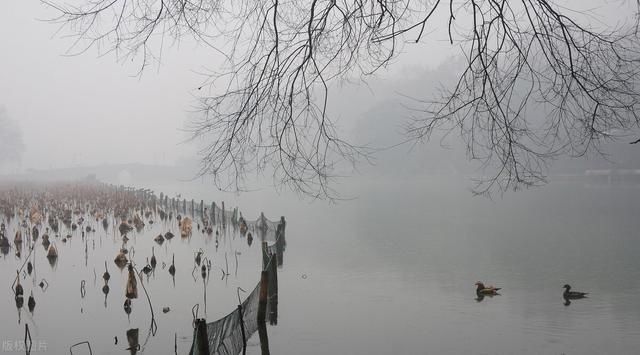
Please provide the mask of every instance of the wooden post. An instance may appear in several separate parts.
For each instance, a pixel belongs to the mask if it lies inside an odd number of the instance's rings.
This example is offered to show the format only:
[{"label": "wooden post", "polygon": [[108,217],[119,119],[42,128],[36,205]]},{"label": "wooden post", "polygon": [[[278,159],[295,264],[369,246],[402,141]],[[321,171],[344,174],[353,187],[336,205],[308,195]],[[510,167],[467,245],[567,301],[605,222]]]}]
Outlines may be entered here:
[{"label": "wooden post", "polygon": [[261,350],[261,354],[264,355],[270,355],[268,338],[266,325],[267,324],[258,322],[258,329],[260,344]]},{"label": "wooden post", "polygon": [[257,317],[258,323],[264,323],[266,318],[266,311],[268,292],[268,287],[269,279],[267,271],[261,271],[260,289],[258,309],[258,313]]},{"label": "wooden post", "polygon": [[201,200],[200,205],[200,216],[203,220],[205,216],[204,215],[204,204],[203,200]]},{"label": "wooden post", "polygon": [[276,234],[276,254],[278,267],[282,267],[283,263],[283,258],[284,250],[286,245],[285,232],[286,223],[284,215],[282,216],[280,222],[277,227]]},{"label": "wooden post", "polygon": [[209,355],[209,345],[206,327],[206,321],[203,319],[196,319],[196,325],[194,331],[194,337],[192,347],[189,354],[192,355]]},{"label": "wooden post", "polygon": [[278,264],[277,259],[277,254],[271,256],[271,262],[268,266],[269,272],[268,299],[267,307],[269,314],[269,323],[272,325],[277,325],[278,309],[278,287],[277,268]]},{"label": "wooden post", "polygon": [[212,224],[215,225],[216,223],[216,206],[215,202],[212,202],[211,208]]},{"label": "wooden post", "polygon": [[225,205],[224,201],[222,201],[221,206],[222,206],[222,210],[221,217],[223,228],[226,224],[225,209]]},{"label": "wooden post", "polygon": [[262,243],[262,269],[263,271],[267,270],[267,265],[269,261],[268,245],[266,241],[263,240]]},{"label": "wooden post", "polygon": [[186,199],[183,199],[183,214],[186,214],[187,207],[186,206]]},{"label": "wooden post", "polygon": [[263,212],[261,212],[260,215],[260,222],[259,227],[261,230],[265,230],[266,228],[266,217],[265,217]]}]

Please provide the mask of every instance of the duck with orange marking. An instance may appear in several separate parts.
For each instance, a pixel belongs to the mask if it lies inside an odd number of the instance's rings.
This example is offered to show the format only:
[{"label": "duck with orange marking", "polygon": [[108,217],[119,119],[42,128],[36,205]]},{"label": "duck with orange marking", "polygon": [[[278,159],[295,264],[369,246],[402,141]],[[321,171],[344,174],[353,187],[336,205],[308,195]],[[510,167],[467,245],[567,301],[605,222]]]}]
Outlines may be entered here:
[{"label": "duck with orange marking", "polygon": [[477,285],[476,292],[479,295],[499,295],[498,291],[502,289],[499,287],[495,287],[491,285],[485,286],[483,282],[479,281],[475,283],[476,287]]}]

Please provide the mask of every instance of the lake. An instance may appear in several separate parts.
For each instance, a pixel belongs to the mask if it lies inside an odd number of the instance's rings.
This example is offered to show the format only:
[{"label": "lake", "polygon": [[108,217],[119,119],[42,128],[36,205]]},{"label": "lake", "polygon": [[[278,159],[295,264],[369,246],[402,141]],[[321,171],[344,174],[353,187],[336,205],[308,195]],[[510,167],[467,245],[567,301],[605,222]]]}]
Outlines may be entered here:
[{"label": "lake", "polygon": [[[278,271],[279,301],[277,325],[267,327],[271,354],[635,354],[640,344],[640,290],[639,233],[640,189],[630,186],[589,186],[582,183],[553,183],[545,187],[487,198],[472,196],[463,181],[426,179],[372,181],[338,187],[355,198],[334,203],[301,201],[297,197],[262,191],[238,196],[220,193],[201,183],[155,183],[141,184],[166,193],[179,193],[188,198],[223,201],[229,206],[237,206],[249,220],[264,212],[272,221],[286,215],[287,246],[282,267]],[[35,286],[37,305],[33,315],[22,308],[20,325],[10,286],[17,265],[23,263],[11,254],[0,260],[0,278],[8,288],[0,308],[5,319],[0,326],[4,339],[22,339],[27,322],[35,342],[44,341],[50,353],[66,353],[71,344],[89,339],[95,354],[128,354],[125,331],[139,327],[141,343],[146,340],[151,316],[144,298],[137,299],[129,318],[122,309],[125,274],[109,264],[113,282],[105,307],[101,281],[104,260],[111,261],[121,244],[112,232],[97,233],[95,249],[90,245],[85,267],[85,245],[78,237],[60,248],[60,259],[55,269],[40,260],[36,264],[37,279],[46,278],[51,285],[45,293]],[[192,334],[192,306],[200,304],[199,316],[203,316],[204,292],[206,288],[208,322],[232,312],[237,304],[237,286],[249,291],[260,280],[260,243],[249,244],[231,231],[216,249],[212,238],[196,234],[188,240],[175,239],[153,250],[163,263],[176,253],[176,286],[165,269],[156,270],[146,285],[156,312],[158,331],[145,342],[144,354],[173,354],[175,343],[180,354],[188,353]],[[192,276],[193,252],[201,248],[214,262],[214,268],[225,268],[224,253],[234,272],[223,280],[220,271],[212,272],[206,284],[197,272]],[[135,240],[136,261],[141,265],[151,253],[152,237],[167,226],[156,223]],[[474,283],[480,280],[503,288],[499,296],[477,299]],[[581,291],[589,292],[588,298],[566,304],[561,294],[566,283]],[[257,333],[249,341],[248,353],[261,354]],[[79,280],[86,280],[87,295],[81,297]],[[164,314],[158,310],[169,305],[172,311]],[[25,284],[26,295],[34,287]],[[235,254],[239,265],[235,276]]]}]

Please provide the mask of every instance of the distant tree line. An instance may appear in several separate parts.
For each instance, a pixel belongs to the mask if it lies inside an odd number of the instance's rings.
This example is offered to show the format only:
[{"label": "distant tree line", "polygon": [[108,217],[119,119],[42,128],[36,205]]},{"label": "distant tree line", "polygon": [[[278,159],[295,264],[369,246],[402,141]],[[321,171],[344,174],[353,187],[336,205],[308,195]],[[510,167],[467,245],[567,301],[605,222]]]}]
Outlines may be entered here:
[{"label": "distant tree line", "polygon": [[[489,177],[477,186],[477,193],[544,183],[548,162],[559,156],[580,156],[599,149],[603,141],[620,137],[638,128],[640,96],[638,81],[640,61],[637,15],[639,2],[628,2],[618,26],[603,25],[592,12],[569,8],[560,0],[434,0],[265,0],[81,0],[72,5],[54,0],[44,1],[56,9],[58,16],[52,20],[76,38],[69,52],[77,55],[92,47],[114,52],[122,59],[141,58],[140,71],[155,60],[165,41],[176,41],[189,36],[218,52],[225,65],[209,75],[199,100],[200,117],[192,122],[194,138],[204,138],[201,174],[212,174],[221,188],[242,190],[246,175],[254,171],[273,173],[274,180],[313,197],[333,197],[332,182],[339,162],[353,163],[368,158],[372,150],[346,142],[327,111],[332,84],[341,79],[363,78],[393,64],[408,42],[423,42],[433,29],[444,29],[450,45],[460,48],[467,63],[457,74],[457,81],[433,97],[422,97],[422,110],[406,125],[406,138],[417,142],[428,138],[438,129],[454,130],[465,141],[468,156],[483,162]],[[532,110],[543,120],[530,120]],[[602,1],[602,8],[620,4]]]}]

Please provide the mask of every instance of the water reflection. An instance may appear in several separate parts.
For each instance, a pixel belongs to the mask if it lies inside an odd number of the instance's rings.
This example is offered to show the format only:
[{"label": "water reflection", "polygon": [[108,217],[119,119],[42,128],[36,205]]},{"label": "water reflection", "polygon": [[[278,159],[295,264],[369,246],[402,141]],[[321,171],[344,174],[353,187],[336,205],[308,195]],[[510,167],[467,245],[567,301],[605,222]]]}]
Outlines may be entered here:
[{"label": "water reflection", "polygon": [[[173,254],[172,257],[172,262],[170,266],[169,267],[168,271],[170,275],[171,275],[174,279],[176,270],[175,265],[175,254]],[[174,287],[175,285],[175,278],[174,280]]]},{"label": "water reflection", "polygon": [[29,312],[33,314],[36,304],[35,299],[33,295],[33,291],[31,291],[28,301],[28,306]]},{"label": "water reflection", "polygon": [[21,258],[22,250],[22,242],[21,239],[18,243],[16,240],[15,245],[15,255],[17,258]]},{"label": "water reflection", "polygon": [[102,286],[102,291],[104,295],[104,307],[107,308],[107,297],[110,291],[110,289],[108,285],[105,280],[105,283],[103,287]]},{"label": "water reflection", "polygon": [[21,310],[24,304],[24,299],[23,295],[16,295],[14,299],[15,301],[15,305],[17,310],[18,318],[18,322],[20,325],[21,321]]},{"label": "water reflection", "polygon": [[57,264],[58,257],[58,253],[57,249],[54,245],[50,245],[47,252],[47,259],[52,269],[55,269],[56,264]]},{"label": "water reflection", "polygon": [[479,303],[483,301],[486,298],[492,299],[495,296],[500,296],[500,294],[498,293],[494,294],[476,294],[476,296],[475,300]]},{"label": "water reflection", "polygon": [[126,297],[124,304],[123,303],[123,308],[128,317],[129,317],[132,311],[132,304],[131,299],[127,298]]}]

